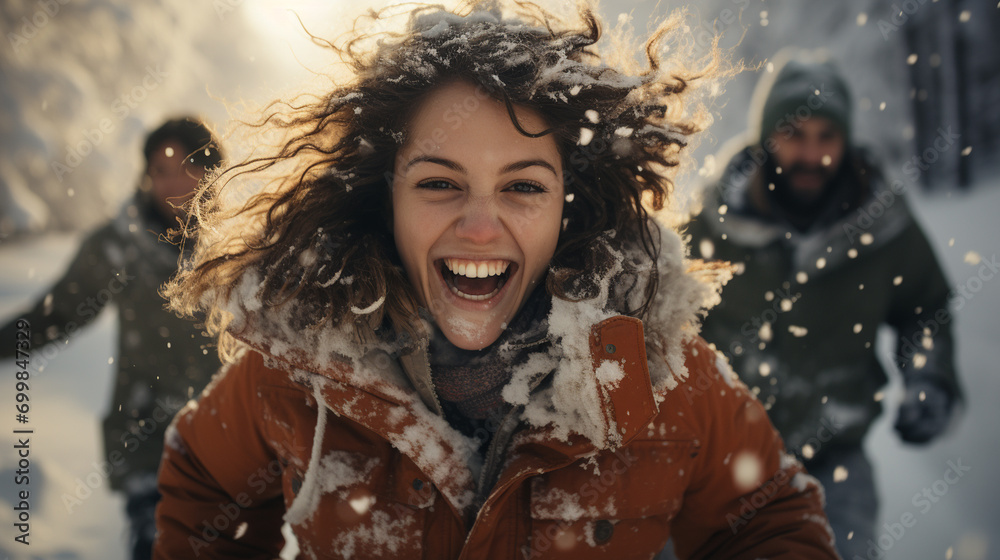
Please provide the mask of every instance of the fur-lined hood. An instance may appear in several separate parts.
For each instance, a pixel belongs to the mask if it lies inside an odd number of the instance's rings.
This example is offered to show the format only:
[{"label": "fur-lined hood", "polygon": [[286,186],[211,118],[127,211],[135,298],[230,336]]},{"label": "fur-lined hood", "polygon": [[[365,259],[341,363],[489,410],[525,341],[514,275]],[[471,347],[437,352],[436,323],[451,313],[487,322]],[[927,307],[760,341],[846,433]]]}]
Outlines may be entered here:
[{"label": "fur-lined hood", "polygon": [[[512,380],[502,393],[506,402],[525,406],[524,420],[536,427],[550,426],[555,436],[565,440],[573,433],[587,437],[598,449],[617,446],[601,418],[598,393],[593,377],[612,379],[621,375],[620,366],[611,361],[594,368],[588,342],[592,326],[617,315],[625,301],[634,309],[652,275],[658,275],[659,286],[643,324],[650,377],[654,395],[672,389],[687,376],[682,349],[685,342],[698,333],[704,312],[719,301],[719,291],[730,271],[725,267],[709,268],[688,259],[685,245],[677,233],[657,223],[652,233],[659,236],[660,252],[654,269],[639,244],[622,244],[613,230],[605,233],[593,247],[608,265],[594,274],[599,293],[590,298],[574,302],[553,298],[548,320],[548,337],[553,343],[549,352],[514,369]],[[247,271],[220,306],[234,316],[228,331],[245,345],[271,359],[275,368],[293,370],[305,379],[317,374],[371,393],[419,399],[432,411],[436,408],[427,386],[430,373],[414,372],[407,356],[426,351],[427,339],[415,342],[406,336],[386,337],[367,344],[358,343],[347,319],[337,326],[304,327],[296,323],[297,309],[309,303],[293,299],[280,306],[265,308],[258,294],[261,282],[259,274]],[[529,388],[538,377],[552,372],[551,383],[532,393]],[[366,309],[351,308],[351,313],[360,315],[372,312],[383,302],[379,300]],[[422,332],[430,333],[430,325],[422,324]]]},{"label": "fur-lined hood", "polygon": [[[751,207],[747,193],[763,180],[762,166],[765,156],[761,146],[748,146],[732,156],[717,180],[707,185],[702,194],[702,213],[700,218],[714,237],[724,236],[748,247],[760,248],[779,241],[792,246],[794,270],[810,270],[814,278],[842,270],[854,259],[873,253],[897,238],[914,222],[905,197],[903,184],[899,182],[887,183],[866,150],[854,149],[851,158],[860,168],[864,168],[867,184],[851,184],[851,188],[857,191],[859,201],[854,209],[820,227],[816,227],[805,233],[789,234],[790,226],[783,222],[763,217]],[[814,265],[821,258],[827,265],[819,270]]]}]

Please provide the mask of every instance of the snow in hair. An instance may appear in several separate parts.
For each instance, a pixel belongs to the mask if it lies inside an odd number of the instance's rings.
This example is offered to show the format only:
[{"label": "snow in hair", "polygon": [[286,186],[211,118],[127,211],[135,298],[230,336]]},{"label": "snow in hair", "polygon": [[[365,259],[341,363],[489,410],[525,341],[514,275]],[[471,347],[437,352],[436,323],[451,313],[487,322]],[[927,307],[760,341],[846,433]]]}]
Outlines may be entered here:
[{"label": "snow in hair", "polygon": [[[646,67],[635,69],[634,50],[612,39],[608,53],[597,50],[602,28],[592,10],[582,3],[574,19],[559,19],[529,3],[517,2],[502,7],[451,12],[432,6],[408,8],[408,27],[402,32],[385,31],[391,10],[373,13],[369,27],[360,20],[340,44],[326,43],[346,64],[352,75],[320,94],[271,104],[260,116],[254,132],[269,141],[243,143],[255,147],[253,157],[224,169],[210,190],[220,196],[202,197],[196,205],[201,232],[192,265],[166,288],[174,309],[191,315],[206,312],[209,331],[220,335],[220,351],[228,347],[224,334],[233,316],[227,305],[238,285],[260,305],[255,313],[272,313],[282,306],[295,306],[297,328],[345,325],[363,339],[386,325],[405,331],[414,324],[418,305],[403,271],[392,260],[395,250],[385,211],[394,159],[406,139],[407,117],[429,91],[453,78],[466,79],[508,106],[527,105],[546,117],[548,131],[521,131],[533,135],[552,133],[565,159],[566,188],[571,197],[553,264],[570,273],[588,274],[579,257],[590,253],[605,231],[637,236],[649,263],[657,262],[657,242],[648,235],[648,213],[663,209],[672,191],[672,178],[689,137],[707,124],[707,113],[691,94],[718,77],[718,53],[713,50],[706,63],[686,56],[676,37],[683,29],[683,16],[674,16],[661,25],[646,44]],[[655,281],[646,289],[645,309],[656,290]],[[557,286],[549,286],[552,296],[564,297]],[[670,58],[661,46],[669,44]]]},{"label": "snow in hair", "polygon": [[[445,11],[415,12],[411,20],[409,32],[400,39],[382,41],[376,50],[367,74],[370,79],[419,88],[433,85],[453,76],[471,79],[496,96],[519,103],[582,105],[591,104],[577,118],[587,111],[601,115],[573,131],[591,142],[595,134],[606,137],[617,155],[627,152],[636,144],[651,147],[669,145],[684,146],[686,137],[699,128],[698,119],[682,119],[683,107],[679,94],[667,106],[664,102],[668,95],[681,93],[696,79],[712,73],[708,66],[697,72],[689,72],[676,65],[664,68],[656,47],[669,28],[678,24],[680,18],[671,18],[654,34],[646,48],[649,68],[634,74],[626,73],[627,65],[612,66],[609,55],[602,57],[595,48],[602,31],[595,16],[585,9],[582,13],[584,29],[555,31],[548,19],[523,10],[504,19],[496,8],[489,11],[473,11],[465,15]],[[339,100],[350,103],[347,96]]]}]

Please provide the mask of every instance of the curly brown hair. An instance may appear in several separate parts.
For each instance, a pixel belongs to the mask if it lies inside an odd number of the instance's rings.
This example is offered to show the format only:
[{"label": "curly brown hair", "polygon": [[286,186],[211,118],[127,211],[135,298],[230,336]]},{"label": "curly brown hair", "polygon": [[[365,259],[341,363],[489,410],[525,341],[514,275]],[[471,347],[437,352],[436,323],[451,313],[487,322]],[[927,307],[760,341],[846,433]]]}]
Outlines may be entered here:
[{"label": "curly brown hair", "polygon": [[[419,305],[395,250],[390,208],[393,161],[407,138],[409,115],[431,91],[450,80],[466,80],[505,104],[518,131],[529,136],[552,134],[562,154],[568,203],[564,207],[564,225],[545,286],[553,296],[574,300],[587,290],[588,248],[606,230],[639,242],[653,263],[659,250],[649,211],[662,210],[672,190],[671,178],[689,136],[701,130],[709,119],[702,103],[691,103],[693,86],[718,77],[720,58],[716,46],[701,60],[663,57],[664,44],[677,36],[685,16],[675,13],[655,30],[644,46],[647,67],[630,73],[629,53],[602,54],[596,47],[603,29],[591,6],[581,3],[573,25],[531,3],[515,1],[500,11],[492,1],[487,8],[475,1],[453,12],[434,6],[412,7],[405,32],[362,32],[363,23],[383,23],[392,17],[386,12],[374,12],[355,22],[355,30],[338,42],[321,41],[345,62],[352,77],[324,95],[272,103],[254,126],[280,136],[272,151],[228,167],[203,188],[191,211],[200,227],[194,260],[164,290],[174,310],[191,315],[206,311],[208,331],[221,334],[220,349],[225,357],[228,316],[221,307],[246,271],[253,271],[261,280],[256,296],[266,308],[297,300],[296,321],[299,327],[352,323],[360,341],[384,327],[410,333]],[[514,105],[531,107],[545,118],[549,128],[540,132],[526,132],[515,119]],[[642,306],[622,311],[642,317],[657,288],[655,278],[646,283]],[[223,188],[235,184],[252,190],[250,197],[224,196]],[[373,313],[357,313],[382,302]]]}]

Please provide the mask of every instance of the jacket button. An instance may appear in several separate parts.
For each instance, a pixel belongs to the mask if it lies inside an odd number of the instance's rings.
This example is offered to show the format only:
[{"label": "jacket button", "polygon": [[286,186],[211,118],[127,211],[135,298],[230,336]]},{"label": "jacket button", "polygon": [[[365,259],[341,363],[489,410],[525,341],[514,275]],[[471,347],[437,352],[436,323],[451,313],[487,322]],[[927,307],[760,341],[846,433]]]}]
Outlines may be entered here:
[{"label": "jacket button", "polygon": [[606,352],[609,354],[614,354],[616,351],[616,347],[612,344],[607,344],[605,348]]},{"label": "jacket button", "polygon": [[412,481],[412,486],[414,490],[419,491],[423,488],[424,483],[421,479],[417,478]]},{"label": "jacket button", "polygon": [[594,535],[594,539],[596,543],[601,544],[605,543],[611,538],[614,529],[613,525],[610,521],[602,519],[595,522],[593,531]]}]

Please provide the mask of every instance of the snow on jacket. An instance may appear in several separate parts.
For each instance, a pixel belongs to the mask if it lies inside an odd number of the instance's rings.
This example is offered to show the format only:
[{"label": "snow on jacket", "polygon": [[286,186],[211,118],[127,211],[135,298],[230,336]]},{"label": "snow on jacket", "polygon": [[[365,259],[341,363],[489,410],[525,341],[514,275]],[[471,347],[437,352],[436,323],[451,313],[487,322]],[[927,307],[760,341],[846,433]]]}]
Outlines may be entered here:
[{"label": "snow on jacket", "polygon": [[954,365],[947,282],[924,233],[914,219],[899,188],[887,186],[862,150],[852,155],[865,169],[871,185],[845,185],[861,199],[858,206],[800,233],[785,222],[764,216],[749,199],[753,181],[761,181],[759,148],[747,148],[731,159],[720,179],[705,191],[702,212],[687,227],[692,247],[702,256],[736,263],[742,270],[724,288],[722,302],[709,313],[702,327],[703,336],[727,354],[740,378],[757,392],[789,449],[799,452],[804,444],[817,454],[840,445],[859,445],[881,410],[880,392],[887,379],[874,350],[879,325],[888,324],[897,330],[896,361],[906,381],[933,381],[954,396],[962,396]]},{"label": "snow on jacket", "polygon": [[164,309],[165,301],[157,292],[176,270],[179,254],[178,247],[159,239],[166,228],[156,216],[152,203],[142,196],[138,195],[125,205],[117,217],[87,236],[64,274],[28,312],[16,316],[0,330],[0,337],[13,341],[17,318],[30,321],[33,347],[39,349],[46,344],[64,344],[73,339],[77,330],[91,323],[109,302],[117,305],[118,331],[116,366],[110,409],[103,420],[104,460],[115,468],[109,477],[113,489],[124,489],[128,478],[149,479],[156,475],[162,451],[164,433],[172,418],[192,396],[199,394],[220,364],[215,352],[193,321],[182,319]]},{"label": "snow on jacket", "polygon": [[161,469],[156,558],[274,558],[283,546],[282,524],[287,522],[302,558],[653,558],[672,534],[682,558],[837,558],[822,507],[822,490],[785,451],[764,410],[713,349],[696,335],[697,313],[715,291],[684,271],[683,248],[676,234],[664,232],[659,270],[661,290],[645,323],[603,309],[629,251],[618,252],[619,265],[606,272],[603,293],[592,300],[571,303],[554,298],[549,318],[552,353],[517,368],[503,397],[515,407],[497,426],[489,451],[480,461],[475,442],[449,426],[440,412],[423,348],[401,356],[378,346],[360,349],[334,328],[293,329],[294,307],[263,312],[254,296],[258,279],[248,272],[227,303],[234,316],[233,330],[248,348],[242,358],[219,374],[202,396],[179,414],[169,435]]}]

